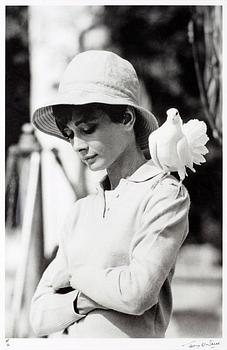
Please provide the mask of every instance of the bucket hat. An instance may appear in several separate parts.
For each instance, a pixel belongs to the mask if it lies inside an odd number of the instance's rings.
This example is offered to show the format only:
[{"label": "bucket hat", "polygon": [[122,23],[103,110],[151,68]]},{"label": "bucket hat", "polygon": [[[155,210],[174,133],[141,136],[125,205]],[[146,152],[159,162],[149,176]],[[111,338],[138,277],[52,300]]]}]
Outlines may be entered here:
[{"label": "bucket hat", "polygon": [[113,105],[126,105],[134,107],[138,111],[139,127],[137,138],[138,144],[142,150],[148,149],[148,135],[158,127],[158,123],[154,115],[148,110],[142,107],[139,102],[139,81],[135,70],[131,63],[112,52],[101,50],[90,50],[78,54],[72,60],[67,67],[60,81],[58,92],[55,98],[40,108],[36,109],[32,117],[32,124],[41,131],[47,134],[55,136],[69,142],[61,133],[56,124],[52,106],[61,104],[76,105],[81,105],[91,103],[103,103]]}]

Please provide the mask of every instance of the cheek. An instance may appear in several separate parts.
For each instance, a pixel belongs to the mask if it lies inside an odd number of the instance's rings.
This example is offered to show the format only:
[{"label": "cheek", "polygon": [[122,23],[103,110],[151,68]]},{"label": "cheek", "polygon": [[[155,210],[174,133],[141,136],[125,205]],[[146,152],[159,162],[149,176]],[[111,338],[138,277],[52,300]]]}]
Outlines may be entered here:
[{"label": "cheek", "polygon": [[90,149],[99,154],[99,155],[109,159],[109,158],[113,158],[117,156],[123,151],[125,147],[126,141],[125,135],[121,135],[123,134],[118,130],[115,130],[113,126],[110,130],[105,130],[102,132],[96,134],[95,140],[90,140],[89,145]]},{"label": "cheek", "polygon": [[116,144],[116,139],[114,143],[114,140],[113,135],[109,133],[98,133],[100,134],[96,135],[95,140],[91,140],[89,143],[90,148],[100,154],[109,153],[114,146],[115,142]]},{"label": "cheek", "polygon": [[105,143],[101,140],[94,140],[89,142],[89,146],[90,150],[94,152],[94,153],[98,153],[99,155],[103,154],[104,151],[105,153],[105,147],[106,149]]},{"label": "cheek", "polygon": [[106,156],[110,157],[117,156],[120,152],[123,145],[122,143],[123,139],[122,141],[118,136],[118,135],[110,133],[111,134],[105,135],[105,136],[102,140],[101,146]]}]

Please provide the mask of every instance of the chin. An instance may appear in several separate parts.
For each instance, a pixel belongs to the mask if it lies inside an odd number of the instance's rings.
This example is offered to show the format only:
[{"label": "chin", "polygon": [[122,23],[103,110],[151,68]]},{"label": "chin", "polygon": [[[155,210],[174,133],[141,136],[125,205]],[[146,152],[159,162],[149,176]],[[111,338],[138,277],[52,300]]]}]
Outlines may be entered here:
[{"label": "chin", "polygon": [[87,167],[92,171],[97,171],[104,170],[106,169],[106,165],[101,163],[102,162],[95,162],[91,164],[87,164]]}]

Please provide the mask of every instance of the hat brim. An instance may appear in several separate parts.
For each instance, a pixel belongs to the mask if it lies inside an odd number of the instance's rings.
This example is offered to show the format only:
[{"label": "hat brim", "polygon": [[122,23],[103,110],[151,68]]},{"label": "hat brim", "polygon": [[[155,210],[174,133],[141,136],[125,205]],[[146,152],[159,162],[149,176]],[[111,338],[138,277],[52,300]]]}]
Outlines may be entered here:
[{"label": "hat brim", "polygon": [[154,130],[158,128],[158,123],[156,118],[151,112],[135,103],[129,96],[128,98],[119,96],[116,99],[116,93],[112,96],[109,94],[100,93],[85,91],[82,92],[74,91],[67,93],[58,93],[57,98],[51,101],[44,106],[36,109],[32,117],[32,123],[36,128],[45,133],[49,135],[57,137],[65,141],[70,142],[62,134],[57,125],[55,119],[52,106],[57,105],[63,104],[70,105],[82,105],[90,103],[103,103],[113,105],[128,105],[134,107],[139,113],[139,118],[138,122],[139,126],[139,131],[137,135],[137,141],[139,146],[142,150],[146,150],[148,147],[148,137]]}]

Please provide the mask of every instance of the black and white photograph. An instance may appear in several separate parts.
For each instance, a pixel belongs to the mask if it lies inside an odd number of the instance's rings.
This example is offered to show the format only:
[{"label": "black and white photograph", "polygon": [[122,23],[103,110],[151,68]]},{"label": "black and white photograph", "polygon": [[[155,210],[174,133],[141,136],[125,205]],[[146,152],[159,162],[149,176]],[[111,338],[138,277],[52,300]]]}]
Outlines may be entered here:
[{"label": "black and white photograph", "polygon": [[4,349],[123,349],[209,349],[224,350],[223,305],[224,248],[223,211],[223,81],[224,5],[220,2],[140,2],[82,2],[29,1],[25,2],[7,2],[1,6],[1,16],[4,20],[4,54],[3,65],[5,96],[3,148],[4,176],[4,271]]}]

